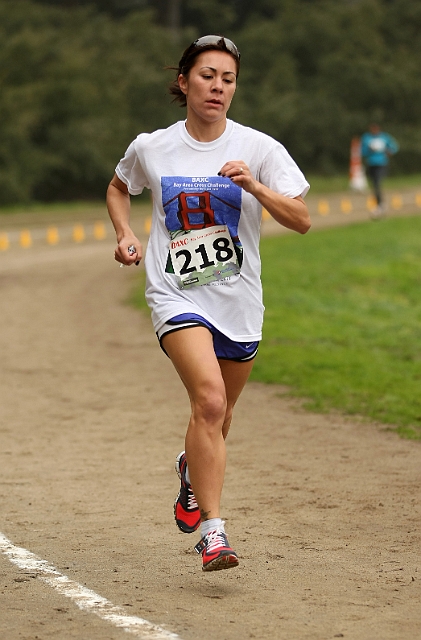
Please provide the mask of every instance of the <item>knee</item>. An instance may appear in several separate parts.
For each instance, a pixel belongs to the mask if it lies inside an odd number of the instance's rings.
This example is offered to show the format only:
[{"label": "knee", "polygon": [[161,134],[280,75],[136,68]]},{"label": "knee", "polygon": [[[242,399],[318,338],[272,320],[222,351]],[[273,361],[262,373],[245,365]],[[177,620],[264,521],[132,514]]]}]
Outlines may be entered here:
[{"label": "knee", "polygon": [[208,386],[207,388],[203,390],[193,402],[193,414],[196,419],[210,427],[217,426],[221,427],[226,418],[227,406],[227,402],[225,392],[222,388]]}]

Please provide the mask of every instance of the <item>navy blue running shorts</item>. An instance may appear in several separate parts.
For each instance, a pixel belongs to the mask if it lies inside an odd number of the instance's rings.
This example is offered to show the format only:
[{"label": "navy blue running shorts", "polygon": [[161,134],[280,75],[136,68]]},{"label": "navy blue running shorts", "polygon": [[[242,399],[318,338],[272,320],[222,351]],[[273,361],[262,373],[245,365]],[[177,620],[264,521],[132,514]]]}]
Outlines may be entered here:
[{"label": "navy blue running shorts", "polygon": [[214,327],[213,325],[200,315],[190,313],[186,313],[175,316],[167,321],[157,332],[157,336],[159,340],[162,350],[168,355],[162,345],[162,338],[169,333],[183,329],[198,326],[202,326],[208,329],[212,333],[215,353],[217,358],[242,362],[248,361],[254,359],[257,354],[259,343],[258,341],[252,342],[236,342],[231,340]]}]

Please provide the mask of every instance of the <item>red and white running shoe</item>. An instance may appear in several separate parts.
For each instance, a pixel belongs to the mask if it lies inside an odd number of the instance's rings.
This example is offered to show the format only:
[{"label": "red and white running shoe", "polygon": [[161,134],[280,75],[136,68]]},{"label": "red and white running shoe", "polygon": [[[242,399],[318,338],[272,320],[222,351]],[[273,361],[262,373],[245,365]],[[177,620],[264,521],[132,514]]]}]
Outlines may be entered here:
[{"label": "red and white running shoe", "polygon": [[203,563],[202,568],[203,571],[214,571],[232,568],[238,566],[239,562],[238,557],[234,550],[230,547],[223,526],[215,530],[204,536],[195,547],[196,552],[202,555],[202,559]]},{"label": "red and white running shoe", "polygon": [[185,476],[186,472],[187,464],[185,452],[183,450],[177,457],[175,465],[175,469],[180,479],[181,483],[180,490],[174,504],[174,513],[177,526],[183,533],[193,533],[199,526],[201,521],[199,508],[190,484],[187,481]]}]

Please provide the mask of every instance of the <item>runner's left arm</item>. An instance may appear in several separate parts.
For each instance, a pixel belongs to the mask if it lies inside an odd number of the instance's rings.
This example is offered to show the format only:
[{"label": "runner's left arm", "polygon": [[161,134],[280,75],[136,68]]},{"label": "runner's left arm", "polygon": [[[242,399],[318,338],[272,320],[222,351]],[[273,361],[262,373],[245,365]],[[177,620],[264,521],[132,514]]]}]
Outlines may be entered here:
[{"label": "runner's left arm", "polygon": [[289,229],[305,234],[310,228],[311,222],[307,206],[303,198],[300,196],[293,198],[282,195],[276,192],[264,185],[253,177],[247,165],[242,161],[229,161],[221,168],[220,175],[230,178],[236,184],[255,197],[260,203],[278,223]]}]

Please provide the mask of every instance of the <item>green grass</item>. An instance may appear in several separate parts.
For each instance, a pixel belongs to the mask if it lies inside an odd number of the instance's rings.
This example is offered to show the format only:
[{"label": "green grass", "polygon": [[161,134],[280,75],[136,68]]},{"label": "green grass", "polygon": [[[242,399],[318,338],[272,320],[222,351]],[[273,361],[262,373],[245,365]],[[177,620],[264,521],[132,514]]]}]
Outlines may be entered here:
[{"label": "green grass", "polygon": [[421,439],[421,217],[385,219],[377,224],[362,224],[310,233],[305,236],[289,235],[264,238],[261,243],[263,270],[264,295],[266,308],[263,339],[252,376],[254,380],[288,386],[292,395],[305,398],[305,406],[310,410],[324,412],[335,409],[350,415],[360,415],[390,425],[403,437]]},{"label": "green grass", "polygon": [[[359,415],[388,425],[405,438],[421,439],[421,217],[385,219],[374,224],[359,224],[309,233],[305,236],[290,234],[263,238],[261,242],[265,311],[263,338],[251,378],[265,383],[287,385],[290,395],[303,398],[306,409],[327,413],[333,409],[349,415]],[[144,297],[144,270],[138,273],[129,302],[148,313]]]}]

